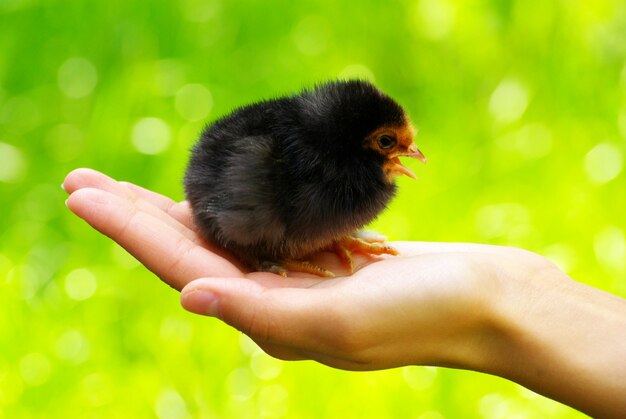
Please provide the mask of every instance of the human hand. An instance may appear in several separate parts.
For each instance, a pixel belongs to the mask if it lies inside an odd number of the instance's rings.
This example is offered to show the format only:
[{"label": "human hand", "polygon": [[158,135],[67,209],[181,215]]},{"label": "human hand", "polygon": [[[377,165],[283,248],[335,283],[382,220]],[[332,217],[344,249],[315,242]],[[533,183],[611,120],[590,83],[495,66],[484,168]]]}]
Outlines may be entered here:
[{"label": "human hand", "polygon": [[[312,359],[337,368],[360,370],[388,368],[403,365],[437,365],[476,370],[507,378],[597,417],[621,417],[626,408],[623,396],[626,380],[624,331],[626,327],[626,300],[576,282],[543,257],[520,249],[473,244],[405,242],[393,243],[402,256],[356,259],[357,273],[326,280],[300,273],[286,278],[266,272],[245,272],[233,256],[200,239],[192,222],[188,206],[135,185],[117,181],[90,169],[78,169],[67,175],[63,187],[70,195],[66,205],[98,231],[115,240],[161,279],[181,292],[181,304],[189,311],[218,318],[250,336],[269,354],[285,360]],[[311,260],[341,274],[341,264],[333,254],[321,253]]]},{"label": "human hand", "polygon": [[[499,270],[516,271],[521,277],[530,269],[550,265],[541,257],[518,249],[459,243],[393,243],[402,256],[357,260],[360,269],[351,276],[324,279],[296,273],[297,277],[284,278],[270,273],[245,273],[240,265],[228,253],[205,242],[199,237],[192,222],[188,206],[132,184],[116,181],[98,172],[79,168],[68,175],[62,185],[69,194],[68,207],[95,228],[120,244],[166,283],[182,291],[181,302],[185,308],[196,313],[215,316],[247,334],[271,355],[284,359],[313,359],[335,367],[349,369],[377,369],[410,364],[461,365],[481,338],[493,289],[498,284],[493,274]],[[342,269],[340,261],[330,253],[318,255],[314,261],[339,273]]]},{"label": "human hand", "polygon": [[244,275],[237,263],[220,250],[202,241],[195,230],[187,202],[177,203],[169,198],[130,183],[117,181],[99,172],[89,169],[76,169],[67,175],[62,185],[65,191],[70,195],[66,203],[69,209],[103,234],[111,238],[123,247],[165,282],[174,288],[180,290],[193,279],[204,276],[239,276]]}]

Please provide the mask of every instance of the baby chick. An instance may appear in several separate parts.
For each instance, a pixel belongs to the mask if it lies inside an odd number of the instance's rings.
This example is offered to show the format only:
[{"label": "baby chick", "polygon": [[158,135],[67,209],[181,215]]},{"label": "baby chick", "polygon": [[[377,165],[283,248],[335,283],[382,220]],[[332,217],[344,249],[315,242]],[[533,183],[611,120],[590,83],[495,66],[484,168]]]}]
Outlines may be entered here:
[{"label": "baby chick", "polygon": [[333,250],[353,270],[352,251],[369,255],[398,254],[392,247],[378,241],[361,238],[355,233],[372,220],[384,209],[396,192],[394,178],[400,174],[415,178],[415,174],[400,162],[399,157],[406,156],[425,162],[425,158],[413,142],[415,130],[401,106],[369,82],[358,80],[328,82],[303,91],[296,95],[263,101],[238,108],[228,115],[207,126],[193,150],[184,181],[186,194],[198,229],[205,239],[229,250],[252,270],[268,271],[284,275],[288,270],[312,273],[320,276],[333,277],[333,273],[307,261],[307,257],[321,250]]}]

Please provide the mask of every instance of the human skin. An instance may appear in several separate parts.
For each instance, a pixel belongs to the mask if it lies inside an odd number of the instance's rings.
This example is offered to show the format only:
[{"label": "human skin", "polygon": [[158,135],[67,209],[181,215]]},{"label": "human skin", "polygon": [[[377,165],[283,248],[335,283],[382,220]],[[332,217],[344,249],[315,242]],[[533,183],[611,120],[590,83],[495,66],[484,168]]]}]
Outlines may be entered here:
[{"label": "human skin", "polygon": [[[216,317],[248,335],[268,354],[284,360],[311,359],[333,367],[351,370],[373,370],[409,365],[429,365],[468,369],[500,376],[596,417],[622,417],[626,411],[626,300],[574,281],[544,257],[517,248],[461,243],[393,242],[402,256],[356,260],[360,269],[352,275],[325,280],[301,273],[285,278],[270,273],[246,272],[230,254],[202,241],[194,228],[188,205],[125,182],[118,182],[94,170],[78,169],[67,175],[62,187],[69,193],[68,208],[97,230],[116,241],[165,282],[181,292],[181,304],[187,311]],[[340,274],[343,268],[334,254],[319,254],[313,260]]]}]

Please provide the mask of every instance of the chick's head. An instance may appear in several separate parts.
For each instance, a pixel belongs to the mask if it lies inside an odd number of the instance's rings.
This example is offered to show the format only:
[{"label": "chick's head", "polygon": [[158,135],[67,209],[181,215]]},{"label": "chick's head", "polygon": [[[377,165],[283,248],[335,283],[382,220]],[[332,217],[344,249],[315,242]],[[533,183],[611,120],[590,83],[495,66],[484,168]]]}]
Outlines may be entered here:
[{"label": "chick's head", "polygon": [[343,152],[361,156],[367,159],[374,159],[380,163],[387,182],[392,183],[395,177],[401,175],[416,178],[415,174],[400,162],[400,157],[407,157],[417,159],[425,163],[426,158],[414,143],[416,131],[404,109],[393,99],[368,82],[360,80],[350,80],[348,81],[335,81],[318,86],[315,90],[305,97],[307,107],[313,115],[312,119],[317,127],[324,126],[326,131],[321,135],[330,141],[329,148],[334,149],[341,148]]}]

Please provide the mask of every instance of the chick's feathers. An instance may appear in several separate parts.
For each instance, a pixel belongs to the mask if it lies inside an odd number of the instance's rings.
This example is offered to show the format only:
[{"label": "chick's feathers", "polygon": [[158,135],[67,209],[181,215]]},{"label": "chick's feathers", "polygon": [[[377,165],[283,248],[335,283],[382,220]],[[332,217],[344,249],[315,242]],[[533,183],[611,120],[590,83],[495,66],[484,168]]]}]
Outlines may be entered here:
[{"label": "chick's feathers", "polygon": [[407,124],[407,118],[399,105],[368,82],[361,81],[337,81],[324,84],[292,96],[269,100],[242,107],[208,126],[193,150],[185,178],[185,189],[199,230],[206,239],[232,251],[252,269],[261,269],[263,263],[302,258],[311,253],[327,247],[340,238],[353,233],[375,218],[385,207],[395,192],[395,185],[386,179],[382,170],[383,156],[363,146],[364,138],[381,126]]}]

